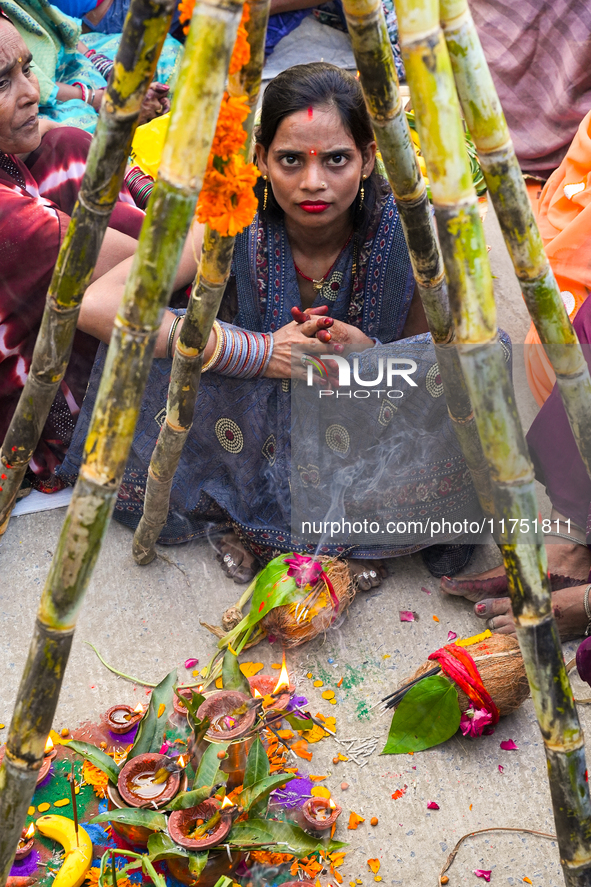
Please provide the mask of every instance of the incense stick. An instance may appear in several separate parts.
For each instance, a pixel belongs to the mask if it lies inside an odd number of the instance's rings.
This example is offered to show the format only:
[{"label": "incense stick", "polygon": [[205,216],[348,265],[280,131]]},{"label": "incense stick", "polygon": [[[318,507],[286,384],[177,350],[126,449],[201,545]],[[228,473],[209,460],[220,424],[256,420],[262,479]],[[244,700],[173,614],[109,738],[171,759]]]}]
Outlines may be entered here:
[{"label": "incense stick", "polygon": [[73,814],[76,837],[77,847],[79,847],[79,827],[78,820],[77,801],[75,789],[75,778],[74,763],[72,763],[70,778],[71,796],[72,796]]}]

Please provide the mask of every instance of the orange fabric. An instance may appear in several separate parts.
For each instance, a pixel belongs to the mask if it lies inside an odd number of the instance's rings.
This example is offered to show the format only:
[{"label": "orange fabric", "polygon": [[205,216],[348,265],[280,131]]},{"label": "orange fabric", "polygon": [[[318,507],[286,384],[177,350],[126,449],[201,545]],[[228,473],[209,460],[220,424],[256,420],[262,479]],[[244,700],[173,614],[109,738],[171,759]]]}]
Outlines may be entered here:
[{"label": "orange fabric", "polygon": [[[561,165],[549,178],[539,198],[537,185],[528,189],[546,252],[561,292],[570,293],[572,298],[564,297],[572,321],[591,290],[591,111],[582,122]],[[528,383],[537,402],[541,406],[550,394],[555,381],[555,376],[532,323],[525,341],[525,361]],[[564,188],[570,185],[584,186],[579,192],[567,197]]]}]

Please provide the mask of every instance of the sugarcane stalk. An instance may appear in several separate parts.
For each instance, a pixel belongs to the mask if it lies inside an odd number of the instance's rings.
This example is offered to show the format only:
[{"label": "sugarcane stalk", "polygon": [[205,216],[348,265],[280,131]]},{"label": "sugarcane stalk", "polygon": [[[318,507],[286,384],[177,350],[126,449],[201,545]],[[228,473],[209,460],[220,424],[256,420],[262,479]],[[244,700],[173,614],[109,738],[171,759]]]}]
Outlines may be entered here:
[{"label": "sugarcane stalk", "polygon": [[41,598],[32,642],[18,693],[0,776],[0,885],[4,885],[33,793],[46,739],[52,724],[78,613],[110,520],[131,444],[162,315],[171,294],[180,257],[193,216],[213,136],[242,5],[231,0],[197,0],[181,66],[162,162],[114,327],[87,439],[80,473]]},{"label": "sugarcane stalk", "polygon": [[[496,331],[496,309],[484,235],[473,188],[450,59],[439,23],[438,0],[396,0],[402,51],[433,198],[460,354],[494,488],[496,521],[506,520],[500,538],[519,642],[546,751],[550,787],[562,866],[568,887],[591,885],[591,809],[586,772],[584,742],[565,668],[557,628],[553,617],[545,548],[536,520],[537,506],[532,467],[516,407],[511,381]],[[525,520],[533,542],[528,545],[510,520]]]},{"label": "sugarcane stalk", "polygon": [[546,255],[505,119],[471,14],[466,0],[441,0],[440,15],[445,38],[466,123],[476,146],[481,166],[506,244],[530,314],[555,373],[558,386],[575,440],[591,477],[591,380],[588,368]]},{"label": "sugarcane stalk", "polygon": [[488,469],[476,427],[472,407],[455,345],[455,333],[449,304],[442,257],[434,227],[425,183],[419,167],[400,93],[392,49],[380,0],[344,0],[344,9],[357,67],[377,142],[396,201],[406,239],[415,278],[433,340],[450,417],[485,514],[492,515],[492,493]]},{"label": "sugarcane stalk", "polygon": [[[221,235],[206,225],[200,264],[174,354],[168,395],[166,417],[162,425],[150,462],[142,517],[134,535],[133,554],[137,563],[143,565],[150,563],[156,555],[155,544],[167,520],[172,485],[183,447],[192,427],[203,362],[203,355],[230,274],[235,237]],[[252,153],[252,135],[264,61],[264,50],[270,0],[254,0],[250,4],[250,17],[246,25],[251,52],[250,60],[237,75],[230,78],[228,92],[235,95],[247,94],[250,113],[244,125],[247,136],[243,153],[249,161]]]},{"label": "sugarcane stalk", "polygon": [[77,201],[54,270],[28,376],[0,451],[0,534],[5,530],[26,470],[36,448],[52,404],[68,365],[83,294],[90,282],[110,216],[121,188],[132,139],[145,94],[154,77],[158,58],[170,24],[175,5],[174,0],[134,0],[127,18],[110,80],[101,107]]}]

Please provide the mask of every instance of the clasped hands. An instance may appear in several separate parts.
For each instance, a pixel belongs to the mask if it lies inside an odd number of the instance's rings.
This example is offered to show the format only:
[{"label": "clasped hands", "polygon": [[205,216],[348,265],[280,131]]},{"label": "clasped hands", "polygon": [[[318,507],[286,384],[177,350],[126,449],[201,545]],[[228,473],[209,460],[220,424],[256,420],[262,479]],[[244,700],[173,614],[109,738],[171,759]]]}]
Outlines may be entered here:
[{"label": "clasped hands", "polygon": [[[327,306],[310,308],[303,312],[295,307],[290,310],[294,320],[273,333],[274,344],[273,355],[266,372],[265,376],[273,378],[282,378],[307,379],[307,367],[298,362],[297,366],[292,366],[292,348],[297,346],[311,356],[316,355],[342,352],[345,345],[354,345],[359,352],[374,346],[373,341],[357,328],[349,324],[326,316],[329,310]],[[324,364],[329,373],[328,383],[337,384],[338,370],[335,364],[325,360]],[[322,384],[326,385],[327,379],[322,379]]]}]

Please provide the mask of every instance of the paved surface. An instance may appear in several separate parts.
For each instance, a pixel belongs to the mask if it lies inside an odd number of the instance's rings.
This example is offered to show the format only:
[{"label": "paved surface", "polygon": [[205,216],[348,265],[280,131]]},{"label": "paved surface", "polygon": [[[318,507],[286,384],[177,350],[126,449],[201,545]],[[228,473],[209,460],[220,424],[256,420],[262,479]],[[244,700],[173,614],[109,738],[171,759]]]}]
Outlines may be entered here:
[{"label": "paved surface", "polygon": [[[331,764],[339,749],[330,738],[312,747],[315,753],[308,772],[329,775],[328,783],[345,810],[336,837],[351,841],[343,871],[344,883],[361,877],[365,886],[374,882],[365,860],[379,857],[383,884],[436,885],[439,870],[457,840],[465,833],[492,826],[525,827],[550,832],[553,828],[543,748],[530,699],[514,715],[504,718],[493,735],[475,740],[453,739],[438,748],[411,756],[380,757],[376,752],[362,770],[352,763]],[[145,692],[104,670],[85,641],[95,643],[105,658],[122,671],[156,681],[176,665],[195,655],[205,664],[214,650],[214,640],[199,622],[218,623],[222,611],[237,600],[241,591],[222,575],[207,542],[162,549],[164,557],[148,567],[138,568],[131,559],[131,532],[116,524],[111,525],[81,613],[55,721],[56,729],[96,718],[116,701],[134,702]],[[443,599],[419,556],[397,559],[381,589],[358,597],[341,623],[326,636],[288,654],[288,663],[298,679],[298,690],[309,698],[312,710],[336,716],[339,737],[379,736],[380,749],[388,731],[389,719],[370,711],[372,705],[446,640],[450,628],[465,638],[482,627],[466,602]],[[0,722],[8,725],[32,630],[34,615],[65,512],[60,510],[13,518],[0,546],[2,581],[0,587]],[[555,842],[523,835],[493,833],[468,840],[450,872],[450,886],[484,884],[472,874],[474,869],[492,869],[492,885],[518,885],[527,876],[536,887],[557,887],[563,883]],[[499,324],[521,343],[529,323],[494,218],[489,211],[486,226],[499,302]],[[482,569],[501,560],[495,546],[480,547],[470,569]],[[270,665],[282,655],[266,642],[250,652],[248,658]],[[338,705],[330,706],[305,675],[310,672],[336,691]],[[350,808],[367,819],[356,832],[345,830]],[[522,382],[518,386],[524,414],[530,420],[535,413]],[[420,614],[417,622],[400,624],[398,612],[409,608]],[[513,738],[520,750],[500,751],[499,741]],[[438,802],[439,811],[427,811],[428,801]],[[369,827],[371,816],[379,817],[378,827]],[[391,795],[406,787],[404,795],[396,800]],[[0,744],[6,737],[7,729],[0,730]],[[582,710],[584,724],[590,716]]]}]

